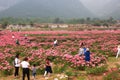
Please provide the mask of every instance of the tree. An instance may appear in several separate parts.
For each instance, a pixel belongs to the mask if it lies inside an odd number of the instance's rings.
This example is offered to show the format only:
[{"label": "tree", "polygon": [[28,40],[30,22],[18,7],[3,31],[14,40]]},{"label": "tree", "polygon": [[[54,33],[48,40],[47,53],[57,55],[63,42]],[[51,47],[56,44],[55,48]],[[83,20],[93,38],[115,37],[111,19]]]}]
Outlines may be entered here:
[{"label": "tree", "polygon": [[108,27],[110,25],[107,23],[103,23],[103,27],[104,26]]},{"label": "tree", "polygon": [[8,26],[8,22],[7,21],[3,21],[2,24],[2,28],[4,29]]},{"label": "tree", "polygon": [[101,23],[99,22],[95,22],[94,21],[93,26],[101,26]]},{"label": "tree", "polygon": [[30,21],[30,24],[33,28],[34,22],[33,21]]},{"label": "tree", "polygon": [[61,18],[55,18],[53,22],[54,23],[56,24],[63,23],[65,22],[59,19]]},{"label": "tree", "polygon": [[110,17],[107,21],[111,24],[117,23],[116,22],[113,17]]}]

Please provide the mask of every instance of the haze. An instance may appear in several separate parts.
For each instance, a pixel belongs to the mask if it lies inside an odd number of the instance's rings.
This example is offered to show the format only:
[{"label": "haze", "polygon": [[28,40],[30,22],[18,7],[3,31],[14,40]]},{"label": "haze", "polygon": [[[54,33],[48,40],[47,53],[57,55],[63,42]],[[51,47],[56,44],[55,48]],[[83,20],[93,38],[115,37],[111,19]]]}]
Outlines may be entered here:
[{"label": "haze", "polygon": [[[79,5],[84,5],[87,9],[95,15],[99,16],[100,17],[104,17],[105,16],[107,17],[114,16],[112,17],[117,16],[114,18],[120,18],[120,10],[119,12],[120,6],[120,0],[79,0],[82,4]],[[20,2],[21,1],[27,1],[25,0],[0,0],[0,12],[2,12],[4,10],[8,9],[10,7],[15,5],[15,4]],[[63,7],[67,7],[67,5],[71,5],[73,3],[70,3],[66,5]],[[30,2],[32,1],[30,0],[28,0],[28,5],[29,3]],[[82,9],[81,7],[80,11]],[[59,1],[61,0],[57,0]],[[54,5],[54,2],[53,3]]]},{"label": "haze", "polygon": [[[106,5],[111,2],[112,0],[80,0],[89,10],[92,11],[94,14],[101,16],[105,14],[105,13],[103,9],[105,6]],[[114,1],[114,0],[113,1]]]},{"label": "haze", "polygon": [[0,11],[3,10],[4,10],[10,7],[11,6],[12,6],[21,0],[0,0]]}]

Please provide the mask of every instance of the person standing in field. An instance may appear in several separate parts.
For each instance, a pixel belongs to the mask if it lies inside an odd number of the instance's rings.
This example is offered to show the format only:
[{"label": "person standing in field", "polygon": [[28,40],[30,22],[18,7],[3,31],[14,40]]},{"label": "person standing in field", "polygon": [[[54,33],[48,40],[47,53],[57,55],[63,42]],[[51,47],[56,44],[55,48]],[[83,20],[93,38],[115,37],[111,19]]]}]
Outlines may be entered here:
[{"label": "person standing in field", "polygon": [[57,39],[54,39],[54,47],[57,46],[58,46],[58,42]]},{"label": "person standing in field", "polygon": [[26,56],[22,62],[21,61],[22,69],[23,69],[22,72],[23,76],[22,74],[22,80],[25,80],[25,76],[27,75],[27,79],[30,80],[30,76],[29,69],[30,63],[29,65],[28,58]]},{"label": "person standing in field", "polygon": [[33,80],[37,79],[35,78],[36,74],[36,69],[37,69],[35,64],[33,64],[32,71]]},{"label": "person standing in field", "polygon": [[15,37],[13,33],[12,35],[12,39],[15,39]]},{"label": "person standing in field", "polygon": [[120,45],[118,45],[117,49],[117,53],[116,57],[117,59],[120,54]]},{"label": "person standing in field", "polygon": [[14,76],[17,77],[19,76],[19,71],[20,63],[19,54],[16,54],[14,62],[15,70]]},{"label": "person standing in field", "polygon": [[19,39],[17,39],[16,42],[17,45],[20,45]]},{"label": "person standing in field", "polygon": [[90,53],[89,48],[86,48],[86,51],[84,55],[85,55],[85,61],[90,61]]},{"label": "person standing in field", "polygon": [[52,72],[51,63],[49,59],[47,57],[46,62],[45,67],[46,65],[45,70],[44,76],[46,76],[48,73],[48,78]]}]

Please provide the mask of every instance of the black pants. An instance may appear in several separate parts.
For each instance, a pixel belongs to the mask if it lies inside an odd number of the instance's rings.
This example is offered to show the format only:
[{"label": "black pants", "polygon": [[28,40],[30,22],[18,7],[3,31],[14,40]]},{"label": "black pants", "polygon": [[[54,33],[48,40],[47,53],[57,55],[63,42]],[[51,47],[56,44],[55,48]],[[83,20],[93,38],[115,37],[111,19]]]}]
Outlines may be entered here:
[{"label": "black pants", "polygon": [[19,71],[19,67],[15,67],[15,71],[14,76],[18,76],[19,74],[18,75]]},{"label": "black pants", "polygon": [[23,76],[22,80],[25,80],[25,75],[27,75],[28,80],[30,80],[29,69],[30,68],[23,68]]}]

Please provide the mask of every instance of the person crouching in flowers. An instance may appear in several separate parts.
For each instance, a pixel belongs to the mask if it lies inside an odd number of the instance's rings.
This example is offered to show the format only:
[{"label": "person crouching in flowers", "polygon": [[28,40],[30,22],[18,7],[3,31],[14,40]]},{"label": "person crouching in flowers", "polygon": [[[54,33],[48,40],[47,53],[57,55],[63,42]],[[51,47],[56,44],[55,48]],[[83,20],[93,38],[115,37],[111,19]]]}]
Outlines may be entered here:
[{"label": "person crouching in flowers", "polygon": [[16,39],[16,44],[19,45],[20,45],[19,39]]},{"label": "person crouching in flowers", "polygon": [[118,45],[117,52],[117,53],[116,57],[117,59],[120,54],[120,45]]},{"label": "person crouching in flowers", "polygon": [[48,73],[48,78],[52,72],[51,63],[49,59],[47,57],[46,62],[46,63],[45,67],[46,65],[45,69],[44,78]]},{"label": "person crouching in flowers", "polygon": [[85,55],[85,61],[90,61],[90,53],[89,48],[86,48],[86,51],[84,55]]},{"label": "person crouching in flowers", "polygon": [[22,70],[23,73],[22,80],[25,80],[25,75],[27,75],[28,80],[30,80],[29,68],[30,64],[29,65],[28,58],[26,56],[23,61],[21,63],[23,71]]},{"label": "person crouching in flowers", "polygon": [[84,52],[83,43],[81,43],[78,54],[80,55],[78,56],[84,55]]},{"label": "person crouching in flowers", "polygon": [[58,40],[56,39],[54,39],[54,47],[58,46]]}]

